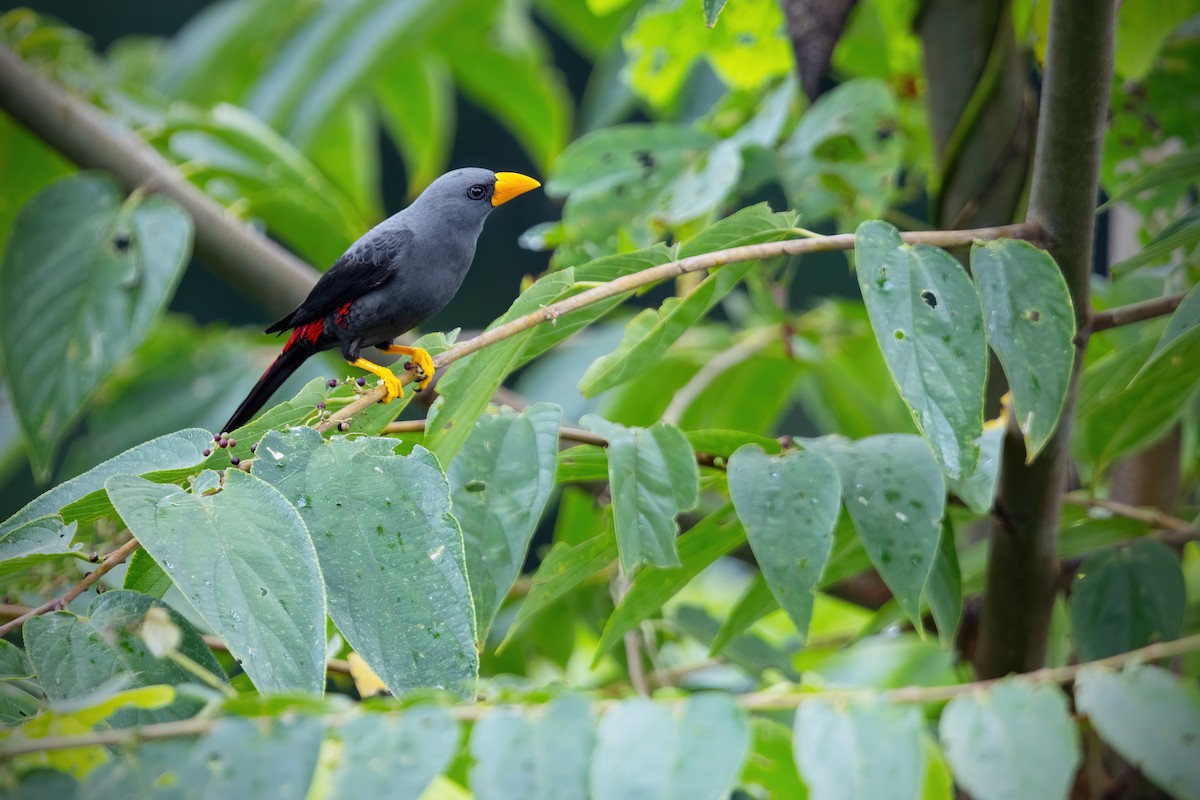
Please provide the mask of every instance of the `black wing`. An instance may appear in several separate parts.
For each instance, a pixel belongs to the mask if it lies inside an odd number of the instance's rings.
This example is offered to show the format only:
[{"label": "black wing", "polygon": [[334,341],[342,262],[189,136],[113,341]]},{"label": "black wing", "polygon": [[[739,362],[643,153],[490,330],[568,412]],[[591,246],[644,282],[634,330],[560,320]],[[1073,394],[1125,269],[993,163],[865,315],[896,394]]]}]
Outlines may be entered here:
[{"label": "black wing", "polygon": [[355,243],[317,282],[306,299],[298,308],[266,329],[267,334],[295,328],[320,319],[378,287],[395,274],[406,253],[410,249],[413,235],[408,228],[395,228],[390,230],[374,230]]}]

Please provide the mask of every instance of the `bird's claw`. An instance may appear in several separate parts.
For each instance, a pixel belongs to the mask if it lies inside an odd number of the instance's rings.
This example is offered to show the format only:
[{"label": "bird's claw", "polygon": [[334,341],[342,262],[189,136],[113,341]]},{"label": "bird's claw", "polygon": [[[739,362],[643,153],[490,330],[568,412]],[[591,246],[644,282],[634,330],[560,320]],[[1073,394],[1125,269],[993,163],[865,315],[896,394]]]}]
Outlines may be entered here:
[{"label": "bird's claw", "polygon": [[388,370],[385,370],[380,376],[387,392],[386,396],[380,402],[388,403],[402,396],[403,392],[403,387],[398,377]]},{"label": "bird's claw", "polygon": [[418,349],[412,354],[410,363],[405,367],[413,371],[416,384],[415,391],[421,391],[427,388],[435,375],[435,368],[432,357],[424,349]]}]

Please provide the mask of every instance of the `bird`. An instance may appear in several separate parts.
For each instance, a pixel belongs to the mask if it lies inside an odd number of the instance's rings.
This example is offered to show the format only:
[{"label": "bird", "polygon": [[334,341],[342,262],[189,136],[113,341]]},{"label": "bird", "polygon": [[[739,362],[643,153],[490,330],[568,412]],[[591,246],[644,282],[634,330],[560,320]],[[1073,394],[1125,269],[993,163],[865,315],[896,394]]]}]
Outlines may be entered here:
[{"label": "bird", "polygon": [[435,366],[424,348],[395,345],[392,340],[439,313],[457,293],[472,262],[483,225],[494,208],[541,185],[537,180],[522,174],[471,167],[452,170],[434,180],[409,206],[383,221],[359,238],[319,279],[305,300],[293,311],[265,329],[267,333],[291,332],[281,351],[223,427],[222,432],[231,432],[247,423],[296,369],[313,354],[338,347],[348,363],[379,376],[388,393],[381,401],[390,402],[402,394],[401,382],[391,370],[361,357],[361,349],[373,346],[386,353],[409,355],[419,391],[425,389],[434,376]]}]

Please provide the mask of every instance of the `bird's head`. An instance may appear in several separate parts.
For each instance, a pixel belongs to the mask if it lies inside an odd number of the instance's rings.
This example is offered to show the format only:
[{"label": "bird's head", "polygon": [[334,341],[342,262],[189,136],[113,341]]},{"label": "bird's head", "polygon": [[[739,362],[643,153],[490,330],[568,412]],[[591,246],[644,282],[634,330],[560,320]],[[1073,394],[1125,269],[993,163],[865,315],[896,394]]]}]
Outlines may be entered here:
[{"label": "bird's head", "polygon": [[432,208],[440,216],[458,219],[464,224],[476,221],[480,223],[496,207],[517,196],[540,186],[537,180],[518,173],[508,172],[495,172],[480,168],[460,168],[442,175],[427,187],[413,205]]}]

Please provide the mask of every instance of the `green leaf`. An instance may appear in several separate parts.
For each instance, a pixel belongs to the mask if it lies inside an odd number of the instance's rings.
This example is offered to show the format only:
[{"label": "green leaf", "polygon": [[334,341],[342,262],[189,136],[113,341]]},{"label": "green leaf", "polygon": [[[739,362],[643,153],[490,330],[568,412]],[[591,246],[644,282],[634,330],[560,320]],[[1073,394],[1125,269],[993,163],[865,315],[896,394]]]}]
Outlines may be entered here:
[{"label": "green leaf", "polygon": [[515,619],[498,649],[503,649],[519,630],[523,628],[533,616],[615,561],[618,557],[616,541],[610,529],[605,532],[575,545],[568,545],[561,542],[554,545],[544,559],[533,578],[530,592],[519,607]]},{"label": "green leaf", "polygon": [[493,620],[524,564],[528,547],[555,484],[561,409],[551,404],[534,404],[519,414],[508,412],[482,417],[447,471],[454,513],[462,528],[469,582],[474,599],[477,641],[484,642]]},{"label": "green leaf", "polygon": [[793,451],[778,457],[769,456],[756,446],[746,446],[737,451],[727,464],[730,495],[745,526],[750,546],[772,592],[799,631],[802,641],[806,639],[812,612],[813,596],[832,548],[832,536],[840,508],[841,487],[836,468],[817,452]]},{"label": "green leaf", "polygon": [[714,27],[720,14],[726,3],[726,0],[704,0],[703,4],[705,17],[706,26],[710,28]]},{"label": "green leaf", "polygon": [[586,800],[588,770],[593,743],[592,716],[588,702],[582,697],[569,695],[555,699],[543,707],[520,709],[499,708],[485,715],[475,724],[470,741],[471,768],[470,777],[474,797],[480,800],[508,800],[512,798],[538,798],[542,800]]},{"label": "green leaf", "polygon": [[1080,671],[1075,682],[1076,704],[1103,740],[1154,783],[1171,796],[1193,800],[1200,798],[1200,776],[1194,768],[1200,758],[1200,699],[1195,688],[1164,669],[1147,665],[1133,665],[1120,672],[1091,664]]},{"label": "green leaf", "polygon": [[981,515],[986,514],[993,506],[1001,468],[1002,448],[1006,428],[1004,419],[985,421],[983,434],[979,441],[979,460],[973,473],[964,479],[947,479],[947,485],[950,491],[963,501],[972,512]]},{"label": "green leaf", "polygon": [[799,439],[800,444],[830,459],[836,465],[841,481],[844,505],[871,560],[905,612],[920,631],[920,601],[923,589],[935,561],[945,503],[944,481],[924,442],[920,438],[909,435],[884,435],[849,443],[832,439]]},{"label": "green leaf", "polygon": [[971,251],[972,272],[983,304],[988,341],[1004,368],[1013,397],[1017,420],[1026,440],[1027,463],[1033,461],[1055,430],[1065,401],[1074,359],[1075,320],[1068,288],[1059,268],[1049,254],[1024,241],[999,240],[991,242],[976,242]]},{"label": "green leaf", "polygon": [[558,483],[579,482],[606,481],[608,477],[607,467],[608,462],[606,449],[598,445],[578,445],[559,452],[557,478]]},{"label": "green leaf", "polygon": [[764,575],[760,572],[754,576],[733,608],[724,619],[710,647],[709,656],[714,656],[721,652],[733,639],[747,630],[756,622],[780,606]]},{"label": "green leaf", "polygon": [[59,561],[68,556],[83,559],[88,557],[81,552],[81,544],[71,545],[77,529],[75,522],[65,525],[58,516],[49,516],[33,520],[19,527],[11,529],[0,535],[0,578],[24,572],[28,569],[39,564]]},{"label": "green leaf", "polygon": [[768,718],[757,716],[751,718],[752,741],[751,756],[746,762],[741,779],[744,787],[760,787],[761,793],[754,796],[774,798],[789,798],[793,800],[806,800],[809,792],[799,778],[792,747],[792,731],[786,726]]},{"label": "green leaf", "polygon": [[39,699],[18,687],[6,682],[0,682],[0,723],[9,726],[20,724],[37,715],[41,709],[41,703]]},{"label": "green leaf", "polygon": [[270,693],[297,689],[320,695],[324,686],[325,636],[325,595],[315,553],[304,523],[284,497],[266,482],[234,468],[226,473],[222,491],[200,498],[173,486],[163,486],[137,477],[113,476],[105,486],[119,514],[140,542],[165,569],[177,587],[214,632],[221,636],[260,692]]},{"label": "green leaf", "polygon": [[717,800],[728,796],[748,754],[749,731],[745,717],[729,694],[712,692],[691,695],[685,702],[670,706],[638,698],[623,701],[605,713],[598,726],[596,748],[592,763],[590,789],[594,800],[626,800],[630,798],[655,798],[661,800]]},{"label": "green leaf", "polygon": [[444,688],[462,697],[473,697],[478,667],[474,613],[464,557],[462,532],[450,511],[450,488],[430,452],[416,447],[411,458],[395,455],[396,440],[382,438],[335,439],[327,444],[310,428],[268,433],[257,450],[255,473],[276,487],[300,511],[316,549],[329,598],[329,613],[340,631],[395,695],[428,687]]},{"label": "green leaf", "polygon": [[[668,348],[701,319],[722,299],[738,285],[747,272],[757,267],[757,262],[745,262],[716,269],[683,298],[667,298],[659,309],[645,309],[627,324],[624,338],[616,350],[594,361],[580,381],[579,390],[586,396],[592,396],[643,373],[656,365]],[[795,212],[772,213],[766,202],[744,209],[714,224],[680,246],[678,257],[684,258],[736,246],[780,240],[791,237],[796,220]]]},{"label": "green leaf", "polygon": [[412,707],[399,714],[370,713],[358,714],[336,725],[331,732],[342,744],[328,780],[330,800],[360,800],[377,797],[418,798],[434,779],[448,768],[457,750],[460,736],[459,726],[445,709],[434,707]]},{"label": "green leaf", "polygon": [[[473,423],[482,413],[505,378],[518,364],[522,351],[533,335],[533,331],[526,331],[503,340],[483,352],[471,354],[455,362],[439,382],[440,401],[431,409],[426,428],[425,446],[443,463],[450,463],[473,429]],[[513,303],[508,312],[494,322],[489,329],[534,311],[557,300],[573,285],[574,277],[570,269],[548,275],[523,292]]]},{"label": "green leaf", "polygon": [[124,589],[140,593],[160,600],[172,585],[171,579],[146,550],[139,548],[130,559],[123,582]]},{"label": "green leaf", "polygon": [[819,699],[801,704],[795,717],[794,742],[796,762],[813,800],[845,799],[850,800],[908,800],[918,796],[922,786],[925,768],[920,739],[923,723],[917,708],[879,703],[845,705]]},{"label": "green leaf", "polygon": [[1200,175],[1200,147],[1193,147],[1169,156],[1141,171],[1133,180],[1114,190],[1106,202],[1099,207],[1098,212],[1106,210],[1115,203],[1127,200],[1145,191],[1174,183],[1195,181]]},{"label": "green leaf", "polygon": [[876,337],[901,394],[949,478],[969,476],[976,469],[982,425],[987,354],[979,296],[962,266],[944,250],[924,245],[904,246],[895,227],[882,222],[867,222],[856,231],[855,254],[858,280]]},{"label": "green leaf", "polygon": [[191,219],[171,201],[163,196],[136,197],[124,202],[118,185],[108,177],[83,173],[56,181],[31,199],[19,212],[0,267],[0,339],[5,381],[23,431],[30,460],[40,481],[48,478],[58,446],[103,379],[138,344],[173,293],[191,251]]},{"label": "green leaf", "polygon": [[35,135],[6,115],[0,119],[0,176],[0,196],[6,201],[0,208],[0,253],[4,249],[10,235],[15,217],[30,198],[56,179],[73,171],[75,167]]},{"label": "green leaf", "polygon": [[708,429],[710,430],[689,430],[684,433],[695,451],[727,459],[731,457],[736,450],[745,445],[756,445],[768,454],[777,455],[783,450],[777,439],[745,432],[732,430]]},{"label": "green leaf", "polygon": [[[95,598],[84,618],[61,612],[29,619],[24,626],[25,644],[30,660],[50,701],[68,700],[92,694],[119,676],[127,678],[126,688],[160,685],[178,685],[198,682],[196,677],[169,658],[157,658],[147,648],[140,633],[140,626],[151,608],[163,609],[182,636],[177,650],[219,678],[224,678],[223,671],[196,629],[180,614],[159,600],[130,591],[112,591]],[[177,694],[173,703],[158,709],[124,708],[110,719],[115,728],[189,718],[201,709],[203,701]]]},{"label": "green leaf", "polygon": [[642,563],[659,567],[678,567],[680,563],[675,541],[678,532],[677,515],[694,507],[699,499],[699,477],[694,454],[686,438],[676,427],[660,422],[649,428],[627,428],[589,414],[580,421],[583,426],[605,437],[609,443],[607,450],[610,482],[618,547],[623,568],[631,576]]},{"label": "green leaf", "polygon": [[24,651],[9,641],[0,639],[0,681],[29,678],[34,675],[34,671],[27,658]]},{"label": "green leaf", "polygon": [[448,67],[436,54],[424,53],[417,56],[399,58],[386,66],[374,92],[380,110],[383,126],[403,157],[408,183],[408,195],[414,197],[441,174],[449,159],[455,121],[454,86]]},{"label": "green leaf", "polygon": [[[74,478],[56,486],[32,501],[0,525],[0,537],[35,519],[55,514],[96,492],[102,493],[106,479],[115,475],[141,475],[163,471],[186,470],[197,466],[204,462],[203,450],[211,445],[212,436],[209,432],[195,427],[144,442]],[[71,519],[85,520],[98,518],[94,516],[69,515]]]},{"label": "green leaf", "polygon": [[1079,734],[1070,716],[1065,696],[1056,685],[1037,686],[1018,679],[1008,679],[980,693],[962,695],[951,700],[942,713],[939,725],[939,735],[958,784],[978,800],[1054,800],[1068,797],[1081,757]]},{"label": "green leaf", "polygon": [[727,503],[712,513],[681,537],[678,550],[679,562],[677,566],[666,568],[650,566],[640,571],[633,579],[625,596],[609,618],[597,645],[593,659],[593,665],[629,631],[635,628],[654,614],[705,568],[740,545],[745,539],[745,533]]},{"label": "green leaf", "polygon": [[364,220],[377,220],[384,217],[379,183],[380,163],[378,124],[374,106],[365,98],[350,97],[319,126],[305,148],[306,153],[316,167],[344,194]]},{"label": "green leaf", "polygon": [[1142,81],[1151,70],[1160,55],[1160,49],[1179,25],[1200,11],[1200,4],[1193,0],[1163,0],[1152,8],[1126,7],[1122,6],[1117,13],[1117,39],[1120,45],[1114,52],[1115,71],[1125,83]]},{"label": "green leaf", "polygon": [[1177,249],[1191,247],[1200,241],[1200,205],[1196,205],[1181,214],[1153,238],[1136,254],[1110,266],[1110,272],[1114,275],[1121,275],[1133,268],[1149,263],[1165,260]]},{"label": "green leaf", "polygon": [[1078,644],[1081,659],[1089,661],[1137,649],[1153,642],[1171,640],[1179,636],[1182,626],[1186,591],[1179,559],[1165,544],[1151,540],[1138,540],[1125,547],[1102,552],[1084,561],[1076,574],[1069,599],[1072,632]]},{"label": "green leaf", "polygon": [[162,795],[165,789],[174,789],[183,797],[271,797],[277,800],[305,800],[322,748],[324,722],[317,716],[289,714],[280,717],[254,720],[231,717],[217,720],[211,732],[197,741],[180,740],[149,742],[141,746],[134,757],[114,759],[101,766],[88,776],[88,796],[101,800],[135,797],[153,797]]},{"label": "green leaf", "polygon": [[896,102],[886,84],[882,80],[862,78],[845,82],[823,94],[804,114],[793,132],[780,147],[777,154],[779,178],[793,207],[810,223],[837,216],[845,229],[867,219],[878,218],[890,206],[894,193],[895,176],[902,164],[903,148],[898,135],[883,139],[880,134],[893,131],[899,124]]},{"label": "green leaf", "polygon": [[943,517],[938,549],[924,592],[924,597],[929,606],[937,628],[940,642],[947,647],[952,647],[963,609],[963,594],[962,581],[954,535],[954,529],[948,517]]},{"label": "green leaf", "polygon": [[[1200,284],[1190,290],[1170,317],[1167,327],[1155,347],[1150,359],[1150,363],[1156,360],[1165,353],[1183,337],[1200,326]],[[1149,366],[1149,362],[1143,369]]]},{"label": "green leaf", "polygon": [[[793,654],[784,647],[774,645],[756,633],[748,632],[733,638],[722,650],[722,659],[731,665],[738,667],[760,680],[775,680],[777,675],[789,681],[797,682],[801,678],[792,665]],[[721,623],[707,611],[699,606],[680,602],[672,606],[669,620],[672,628],[694,639],[703,646],[710,648],[721,628]]]}]

